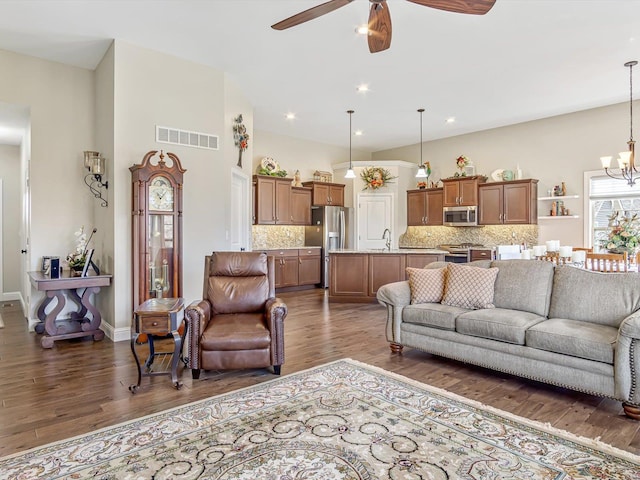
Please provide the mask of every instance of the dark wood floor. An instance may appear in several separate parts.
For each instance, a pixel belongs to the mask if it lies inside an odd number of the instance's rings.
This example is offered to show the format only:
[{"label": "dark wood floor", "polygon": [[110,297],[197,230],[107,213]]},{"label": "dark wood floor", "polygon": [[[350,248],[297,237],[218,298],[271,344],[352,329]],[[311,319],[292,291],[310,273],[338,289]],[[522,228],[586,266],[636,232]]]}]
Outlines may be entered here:
[{"label": "dark wood floor", "polygon": [[[190,370],[182,374],[183,388],[174,390],[168,377],[143,378],[143,388],[133,396],[127,387],[138,379],[128,342],[112,343],[108,338],[100,342],[79,339],[56,342],[53,349],[43,350],[40,346],[40,335],[28,331],[19,305],[6,302],[0,308],[6,327],[0,330],[0,456],[9,454],[132,419],[183,404],[271,379],[273,375],[267,370],[223,372],[204,372],[199,380],[191,380]],[[640,423],[624,417],[619,402],[586,395],[451,361],[410,349],[399,355],[391,354],[385,338],[385,311],[379,304],[329,304],[322,289],[280,294],[290,307],[286,323],[286,362],[283,368],[283,375],[342,358],[348,357],[398,373],[504,410],[591,438],[598,438],[619,448],[640,454]]]}]

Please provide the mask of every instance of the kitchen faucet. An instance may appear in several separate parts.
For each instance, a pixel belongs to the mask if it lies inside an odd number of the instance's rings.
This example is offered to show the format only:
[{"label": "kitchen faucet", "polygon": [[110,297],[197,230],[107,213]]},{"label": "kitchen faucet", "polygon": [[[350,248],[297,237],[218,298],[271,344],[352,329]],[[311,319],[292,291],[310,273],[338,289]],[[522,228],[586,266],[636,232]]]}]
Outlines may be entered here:
[{"label": "kitchen faucet", "polygon": [[[389,228],[385,228],[384,232],[383,233],[382,239],[386,240],[385,245],[386,249],[390,251],[391,249],[391,232]],[[387,235],[388,232],[388,237]]]}]

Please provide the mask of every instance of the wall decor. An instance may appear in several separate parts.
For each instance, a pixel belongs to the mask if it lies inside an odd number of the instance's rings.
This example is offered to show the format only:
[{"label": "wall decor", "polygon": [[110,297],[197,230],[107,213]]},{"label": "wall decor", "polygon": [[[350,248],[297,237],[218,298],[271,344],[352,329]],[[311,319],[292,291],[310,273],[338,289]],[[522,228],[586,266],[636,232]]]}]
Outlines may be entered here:
[{"label": "wall decor", "polygon": [[387,183],[392,183],[390,181],[398,177],[391,176],[390,170],[379,167],[368,167],[363,170],[360,175],[361,179],[365,182],[366,185],[363,191],[369,189],[375,190],[383,186]]},{"label": "wall decor", "polygon": [[235,145],[239,150],[239,157],[237,165],[238,167],[242,168],[242,152],[248,148],[249,134],[247,133],[245,125],[243,123],[243,118],[241,113],[234,120],[233,128]]}]

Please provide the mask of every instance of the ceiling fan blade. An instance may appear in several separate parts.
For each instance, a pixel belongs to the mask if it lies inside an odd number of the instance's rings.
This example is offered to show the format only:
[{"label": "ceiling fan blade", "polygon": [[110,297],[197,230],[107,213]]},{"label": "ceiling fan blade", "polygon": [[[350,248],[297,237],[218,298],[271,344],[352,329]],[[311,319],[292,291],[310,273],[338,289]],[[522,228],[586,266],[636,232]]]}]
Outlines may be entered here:
[{"label": "ceiling fan blade", "polygon": [[309,9],[287,18],[271,26],[271,28],[278,30],[283,30],[300,24],[314,19],[331,12],[352,2],[354,0],[331,0],[327,2]]},{"label": "ceiling fan blade", "polygon": [[370,11],[368,26],[368,42],[370,53],[376,53],[387,49],[390,47],[392,35],[392,28],[390,14],[386,0],[382,0],[384,1],[372,3]]},{"label": "ceiling fan blade", "polygon": [[496,0],[408,0],[410,2],[425,6],[442,10],[458,13],[482,15],[486,14],[493,6]]}]

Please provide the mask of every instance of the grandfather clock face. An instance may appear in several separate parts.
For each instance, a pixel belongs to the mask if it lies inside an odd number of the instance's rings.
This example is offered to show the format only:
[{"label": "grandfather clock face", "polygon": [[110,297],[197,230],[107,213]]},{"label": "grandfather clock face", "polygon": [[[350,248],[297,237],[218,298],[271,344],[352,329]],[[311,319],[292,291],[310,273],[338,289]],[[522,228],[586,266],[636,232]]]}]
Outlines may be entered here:
[{"label": "grandfather clock face", "polygon": [[151,182],[149,186],[149,209],[156,211],[173,211],[174,207],[174,196],[173,187],[169,179],[163,176],[156,176]]}]

